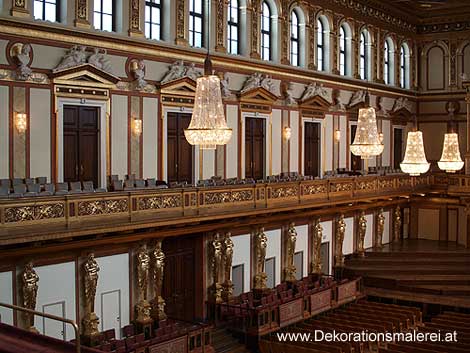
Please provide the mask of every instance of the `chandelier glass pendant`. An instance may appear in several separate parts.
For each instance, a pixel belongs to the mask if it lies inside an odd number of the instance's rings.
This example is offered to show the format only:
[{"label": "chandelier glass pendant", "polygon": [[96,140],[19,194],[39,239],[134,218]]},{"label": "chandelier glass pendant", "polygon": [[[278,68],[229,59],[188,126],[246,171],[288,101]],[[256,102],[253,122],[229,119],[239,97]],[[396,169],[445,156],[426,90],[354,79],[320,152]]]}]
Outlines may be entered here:
[{"label": "chandelier glass pendant", "polygon": [[381,154],[384,150],[384,146],[381,142],[379,136],[377,126],[375,109],[371,107],[359,109],[357,130],[353,144],[350,145],[350,149],[353,154],[362,158],[360,159],[368,159]]},{"label": "chandelier glass pendant", "polygon": [[221,97],[220,80],[216,75],[205,75],[197,79],[197,84],[195,97],[194,108],[191,121],[188,128],[184,130],[185,137],[191,145],[197,145],[202,149],[215,149],[217,145],[226,145],[232,136],[232,129],[228,128],[224,114],[224,108]]},{"label": "chandelier glass pendant", "polygon": [[458,134],[456,133],[446,133],[444,136],[444,141],[442,154],[441,158],[438,162],[438,165],[441,170],[444,170],[449,173],[454,173],[459,170],[463,168],[464,164],[461,158],[459,149]]},{"label": "chandelier glass pendant", "polygon": [[423,142],[422,131],[409,131],[407,138],[407,144],[404,159],[400,165],[402,171],[411,175],[412,176],[418,176],[423,173],[425,173],[429,170],[430,164],[426,159]]}]

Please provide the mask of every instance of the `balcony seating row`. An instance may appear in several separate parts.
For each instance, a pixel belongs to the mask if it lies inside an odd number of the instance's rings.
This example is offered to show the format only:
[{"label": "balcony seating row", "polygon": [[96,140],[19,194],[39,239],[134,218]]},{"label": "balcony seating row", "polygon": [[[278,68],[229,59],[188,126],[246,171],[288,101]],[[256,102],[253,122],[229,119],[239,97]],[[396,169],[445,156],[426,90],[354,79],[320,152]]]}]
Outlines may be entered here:
[{"label": "balcony seating row", "polygon": [[[25,183],[18,183],[18,180],[14,179],[11,181],[8,179],[2,179],[0,186],[0,198],[14,198],[29,197],[44,196],[61,195],[85,193],[103,192],[107,189],[95,189],[92,181],[76,182],[65,183],[67,182],[52,184],[54,183],[48,183],[46,178],[40,180],[45,183],[31,183],[32,179],[24,179]],[[12,184],[12,187],[8,186]]]},{"label": "balcony seating row", "polygon": [[110,187],[110,191],[130,191],[134,190],[157,189],[164,189],[168,188],[168,184],[166,182],[159,180],[154,179],[156,178],[147,178],[146,180],[142,179],[136,179],[135,176],[128,176],[123,180],[119,179],[119,175],[111,175],[109,182]]}]

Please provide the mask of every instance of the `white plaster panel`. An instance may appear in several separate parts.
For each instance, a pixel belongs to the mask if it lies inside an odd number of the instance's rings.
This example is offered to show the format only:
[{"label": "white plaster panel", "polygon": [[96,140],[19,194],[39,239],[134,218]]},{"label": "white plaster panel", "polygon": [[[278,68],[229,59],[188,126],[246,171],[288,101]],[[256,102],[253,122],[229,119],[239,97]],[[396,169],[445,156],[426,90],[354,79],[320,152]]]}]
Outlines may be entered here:
[{"label": "white plaster panel", "polygon": [[[13,304],[13,273],[10,271],[6,272],[0,272],[0,302],[8,304]],[[5,323],[12,325],[13,323],[13,314],[12,310],[0,306],[0,322]]]},{"label": "white plaster panel", "polygon": [[333,241],[332,242],[333,236],[333,223],[330,219],[330,221],[321,222],[321,224],[323,228],[323,232],[322,243],[326,243],[327,241],[329,244],[329,267],[327,273],[330,274],[332,273],[333,259],[332,260],[333,254],[333,245],[332,247]]},{"label": "white plaster panel", "polygon": [[251,290],[251,280],[250,276],[251,270],[251,234],[246,234],[232,237],[234,245],[233,254],[232,266],[235,266],[243,264],[244,266],[244,292],[247,292]]},{"label": "white plaster panel", "polygon": [[0,40],[0,64],[5,65],[9,64],[8,63],[7,59],[5,53],[6,55],[6,48],[8,44],[8,41],[6,40]]},{"label": "white plaster panel", "polygon": [[325,115],[325,121],[324,125],[325,133],[325,139],[323,143],[324,151],[325,151],[324,156],[324,171],[332,171],[333,167],[333,135],[334,131],[333,120],[333,115]]},{"label": "white plaster panel", "polygon": [[145,97],[143,99],[143,172],[143,178],[157,178],[158,158],[158,117],[157,115],[158,99]]},{"label": "white plaster panel", "polygon": [[238,106],[234,105],[227,105],[226,108],[227,124],[232,130],[232,136],[230,140],[226,146],[226,177],[229,178],[238,177]]},{"label": "white plaster panel", "polygon": [[391,225],[390,221],[391,221],[390,213],[388,210],[387,212],[383,212],[384,218],[385,216],[384,225],[384,230],[383,234],[382,241],[383,244],[387,244],[390,243],[392,237],[391,236]]},{"label": "white plaster panel", "polygon": [[299,113],[296,111],[292,111],[290,115],[291,138],[290,143],[290,161],[289,172],[298,172],[298,168],[299,162],[298,163],[299,153],[299,143],[298,139],[299,133]]},{"label": "white plaster panel", "polygon": [[342,168],[347,168],[346,162],[347,160],[347,152],[349,149],[347,143],[347,117],[345,116],[340,116],[339,119],[339,126],[341,133],[341,138],[339,156],[339,167]]},{"label": "white plaster panel", "polygon": [[374,224],[374,219],[373,214],[366,214],[367,225],[365,238],[364,241],[364,248],[367,249],[372,247],[373,245]]},{"label": "white plaster panel", "polygon": [[36,44],[32,44],[31,46],[34,54],[33,59],[31,66],[34,68],[48,69],[52,69],[56,67],[60,62],[65,54],[67,53],[68,49],[51,46],[42,45]]},{"label": "white plaster panel", "polygon": [[303,271],[302,271],[304,278],[308,273],[308,252],[309,254],[308,245],[308,225],[302,225],[300,226],[296,226],[297,236],[295,251],[296,252],[302,251],[303,253]]},{"label": "white plaster panel", "polygon": [[[39,277],[38,291],[36,309],[38,311],[55,315],[71,320],[76,320],[76,302],[75,279],[75,262],[67,262],[58,264],[36,267],[35,270]],[[38,316],[35,316],[35,326],[40,333],[49,335],[59,339],[63,339],[60,330],[64,326],[53,320],[48,320]],[[74,330],[71,325],[65,325],[66,340],[70,340],[75,338]],[[63,315],[58,314],[52,307],[62,306]]]},{"label": "white plaster panel", "polygon": [[0,86],[0,102],[3,102],[0,105],[0,178],[9,178],[9,106],[7,102],[9,102],[9,90],[8,86]]},{"label": "white plaster panel", "polygon": [[391,134],[391,125],[389,120],[382,120],[382,128],[383,138],[384,150],[382,154],[382,166],[390,166],[391,164],[391,142],[390,138]]},{"label": "white plaster panel", "polygon": [[112,95],[111,124],[111,155],[112,174],[117,174],[121,179],[127,174],[128,168],[127,164],[128,146],[127,142],[128,140],[128,100],[127,96],[119,95]]},{"label": "white plaster panel", "polygon": [[421,239],[435,240],[439,240],[439,209],[418,209],[418,238]]},{"label": "white plaster panel", "polygon": [[[95,312],[100,318],[100,331],[104,331],[110,329],[115,328],[117,338],[121,338],[121,333],[119,328],[129,324],[129,257],[127,253],[122,254],[95,258],[100,268],[99,277],[95,300]],[[102,298],[106,298],[106,295],[111,295],[116,292],[119,301],[116,305],[120,311],[112,312],[104,312],[102,302]],[[105,321],[103,316],[111,317],[112,320]],[[109,307],[113,303],[104,303]]]},{"label": "white plaster panel", "polygon": [[203,179],[208,179],[215,175],[215,150],[204,150],[202,151],[203,155]]},{"label": "white plaster panel", "polygon": [[267,238],[266,259],[275,257],[275,278],[274,285],[277,285],[281,283],[282,276],[281,255],[282,238],[281,236],[282,232],[280,228],[275,230],[265,231]]},{"label": "white plaster panel", "polygon": [[276,175],[280,173],[282,169],[282,160],[281,156],[282,144],[282,115],[281,117],[282,112],[279,110],[273,110],[272,117],[272,175]]},{"label": "white plaster panel", "polygon": [[345,220],[346,227],[344,239],[343,244],[343,254],[345,255],[352,254],[354,250],[353,234],[354,226],[354,218],[352,217],[351,217],[343,219]]},{"label": "white plaster panel", "polygon": [[30,93],[30,173],[31,177],[35,177],[46,176],[50,182],[51,179],[51,106],[51,94],[49,89],[41,89],[31,88]]}]

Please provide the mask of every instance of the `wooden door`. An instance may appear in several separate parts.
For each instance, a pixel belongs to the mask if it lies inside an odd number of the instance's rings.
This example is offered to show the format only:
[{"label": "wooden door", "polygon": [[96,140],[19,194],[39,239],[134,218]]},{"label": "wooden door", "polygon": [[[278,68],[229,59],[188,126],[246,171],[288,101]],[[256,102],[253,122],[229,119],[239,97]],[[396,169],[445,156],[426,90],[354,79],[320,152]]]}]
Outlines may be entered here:
[{"label": "wooden door", "polygon": [[395,128],[393,131],[394,134],[393,139],[393,149],[394,147],[393,154],[393,166],[395,169],[399,169],[403,158],[403,131],[404,130]]},{"label": "wooden door", "polygon": [[252,178],[255,180],[263,179],[265,174],[265,120],[260,118],[246,118],[245,123],[245,178]]},{"label": "wooden door", "polygon": [[185,181],[191,184],[193,183],[193,147],[187,141],[184,135],[184,131],[189,125],[191,118],[191,114],[173,113],[168,113],[167,120],[167,149],[168,153],[167,160],[168,165],[167,172],[167,178],[168,182],[181,182]]},{"label": "wooden door", "polygon": [[162,291],[162,295],[166,303],[166,312],[169,317],[190,321],[194,319],[194,311],[196,303],[195,297],[196,285],[196,264],[195,257],[196,237],[179,237],[165,240],[162,245],[162,249],[166,256],[165,260],[164,281]]},{"label": "wooden door", "polygon": [[99,108],[95,107],[77,106],[64,106],[64,110],[63,121],[64,125],[63,129],[64,143],[64,181],[68,182],[79,181],[93,181],[95,187],[98,187],[98,180],[99,168],[98,164],[99,158],[99,129],[98,120]]},{"label": "wooden door", "polygon": [[310,122],[305,122],[304,145],[304,175],[310,175],[316,177],[320,176],[320,135],[321,127],[320,123]]},{"label": "wooden door", "polygon": [[[354,171],[359,171],[363,169],[362,164],[362,160],[360,156],[357,156],[351,153],[350,152],[351,164],[351,170]],[[351,125],[350,136],[350,140],[353,144],[357,129],[357,125]]]}]

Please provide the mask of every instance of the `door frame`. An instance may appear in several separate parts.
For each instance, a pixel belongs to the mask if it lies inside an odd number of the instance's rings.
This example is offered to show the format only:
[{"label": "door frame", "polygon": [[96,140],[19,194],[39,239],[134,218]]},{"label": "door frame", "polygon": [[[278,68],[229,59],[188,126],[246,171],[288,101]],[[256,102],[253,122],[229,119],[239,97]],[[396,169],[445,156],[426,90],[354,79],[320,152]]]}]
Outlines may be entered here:
[{"label": "door frame", "polygon": [[[395,131],[396,129],[401,130],[402,136],[402,147],[401,145],[402,153],[402,157],[403,159],[405,153],[407,136],[405,134],[406,127],[402,125],[391,125],[391,133],[392,137],[390,142],[391,160],[391,166],[393,167],[395,163],[395,144],[394,137]],[[400,163],[403,161],[401,160],[398,162]]]},{"label": "door frame", "polygon": [[265,135],[264,139],[265,153],[264,159],[265,161],[264,172],[263,174],[265,179],[268,175],[272,175],[272,143],[271,145],[272,137],[272,113],[267,114],[263,113],[255,112],[242,112],[241,115],[240,127],[240,131],[241,143],[239,147],[241,160],[241,178],[245,178],[245,138],[246,118],[259,118],[265,120]]},{"label": "door frame", "polygon": [[325,171],[325,161],[326,163],[325,152],[326,152],[324,147],[326,140],[325,122],[323,118],[319,118],[301,117],[301,125],[302,123],[301,130],[302,134],[301,139],[301,154],[302,158],[301,163],[301,169],[300,173],[304,176],[305,164],[305,123],[308,122],[316,123],[320,123],[320,145],[319,143],[320,150],[319,155],[320,153],[319,160],[320,164],[319,173],[319,177],[322,177]]},{"label": "door frame", "polygon": [[103,188],[107,188],[107,181],[109,154],[108,141],[108,133],[109,100],[98,100],[64,97],[57,97],[57,131],[56,135],[57,145],[56,149],[57,159],[57,182],[63,182],[64,178],[64,139],[63,135],[64,105],[99,107],[98,123],[99,129],[98,148],[99,152],[98,161],[98,187]]},{"label": "door frame", "polygon": [[[62,313],[61,317],[66,319],[66,304],[65,300],[61,301],[42,305],[42,312],[46,314],[45,309],[47,307],[54,306],[60,304],[62,305]],[[65,342],[67,339],[67,333],[66,326],[65,322],[61,322],[62,325],[63,339]],[[46,335],[46,320],[53,320],[43,317],[42,318],[42,330],[44,335]],[[57,321],[59,320],[55,320],[53,321]]]},{"label": "door frame", "polygon": [[118,295],[119,313],[118,311],[119,319],[119,329],[115,333],[118,338],[121,338],[121,332],[123,327],[122,322],[122,293],[121,289],[115,289],[113,290],[105,291],[100,293],[100,300],[101,308],[100,306],[101,311],[100,314],[101,314],[100,318],[101,330],[104,331],[104,312],[103,310],[104,306],[104,302],[103,297],[108,294],[115,293],[119,294]]}]

